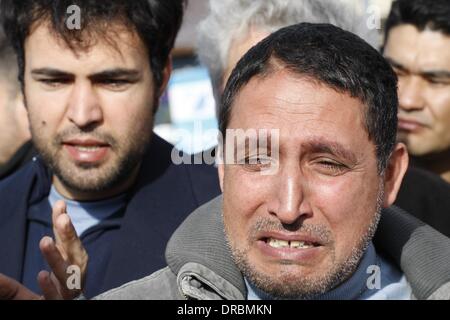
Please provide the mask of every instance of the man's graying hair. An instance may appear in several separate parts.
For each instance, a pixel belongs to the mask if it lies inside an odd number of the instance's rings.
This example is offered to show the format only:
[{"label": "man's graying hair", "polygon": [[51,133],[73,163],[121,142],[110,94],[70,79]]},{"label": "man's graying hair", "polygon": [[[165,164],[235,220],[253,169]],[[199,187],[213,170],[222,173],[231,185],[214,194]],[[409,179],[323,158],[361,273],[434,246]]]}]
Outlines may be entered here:
[{"label": "man's graying hair", "polygon": [[363,111],[367,132],[370,140],[375,143],[379,174],[383,173],[395,145],[397,126],[397,78],[391,67],[381,55],[371,46],[356,35],[329,24],[316,24],[303,23],[284,28],[272,34],[247,52],[234,69],[227,83],[222,99],[219,127],[224,138],[232,113],[232,109],[235,99],[250,80],[256,77],[264,78],[279,70],[284,69],[294,74],[359,99],[365,106]]},{"label": "man's graying hair", "polygon": [[359,35],[374,46],[378,46],[378,36],[376,30],[369,30],[364,19],[344,3],[338,0],[226,0],[209,0],[210,14],[199,24],[198,43],[198,54],[201,61],[208,68],[217,105],[219,105],[219,100],[223,86],[223,76],[227,65],[229,49],[233,40],[247,35],[249,31],[253,28],[271,33],[283,27],[301,22],[320,23],[329,23]]}]

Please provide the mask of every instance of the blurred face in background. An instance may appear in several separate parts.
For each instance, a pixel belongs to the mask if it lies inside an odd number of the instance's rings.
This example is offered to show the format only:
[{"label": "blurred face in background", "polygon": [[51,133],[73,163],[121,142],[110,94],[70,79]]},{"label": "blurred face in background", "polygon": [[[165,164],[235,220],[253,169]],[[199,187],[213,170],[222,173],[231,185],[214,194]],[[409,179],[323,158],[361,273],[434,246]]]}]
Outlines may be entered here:
[{"label": "blurred face in background", "polygon": [[16,64],[16,60],[10,59],[13,61],[4,61],[0,62],[0,147],[0,166],[6,164],[26,141],[30,139],[27,115],[24,105],[17,78],[17,69],[10,66],[2,66],[1,63],[9,63]]},{"label": "blurred face in background", "polygon": [[60,193],[69,198],[80,200],[91,200],[108,197],[125,189],[132,183],[151,134],[153,123],[153,111],[156,106],[157,96],[154,85],[146,47],[137,35],[121,25],[111,24],[110,30],[114,31],[114,46],[97,38],[88,49],[73,51],[59,38],[54,35],[46,24],[42,22],[25,41],[25,95],[34,142],[45,160],[55,172],[54,183]]},{"label": "blurred face in background", "polygon": [[244,54],[252,47],[269,35],[270,33],[254,27],[251,27],[247,34],[243,35],[237,35],[233,41],[231,42],[227,57],[227,65],[224,71],[222,82],[222,90],[224,90],[227,81],[237,63]]},{"label": "blurred face in background", "polygon": [[385,46],[384,55],[390,62],[399,77],[399,117],[398,136],[399,140],[405,142],[410,153],[415,156],[425,156],[450,151],[450,36],[437,31],[428,30],[420,31],[413,25],[403,24],[391,29]]}]

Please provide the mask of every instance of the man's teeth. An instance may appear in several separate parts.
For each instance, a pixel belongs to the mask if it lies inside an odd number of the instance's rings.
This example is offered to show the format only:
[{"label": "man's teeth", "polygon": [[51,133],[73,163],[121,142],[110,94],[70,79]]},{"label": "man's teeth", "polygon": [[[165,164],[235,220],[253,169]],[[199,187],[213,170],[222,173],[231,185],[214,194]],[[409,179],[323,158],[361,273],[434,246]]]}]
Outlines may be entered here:
[{"label": "man's teeth", "polygon": [[94,152],[101,148],[98,146],[78,146],[76,147],[79,151],[86,152]]},{"label": "man's teeth", "polygon": [[271,247],[278,248],[289,248],[304,249],[313,247],[315,246],[311,243],[302,241],[288,241],[271,238],[267,240],[267,242]]}]

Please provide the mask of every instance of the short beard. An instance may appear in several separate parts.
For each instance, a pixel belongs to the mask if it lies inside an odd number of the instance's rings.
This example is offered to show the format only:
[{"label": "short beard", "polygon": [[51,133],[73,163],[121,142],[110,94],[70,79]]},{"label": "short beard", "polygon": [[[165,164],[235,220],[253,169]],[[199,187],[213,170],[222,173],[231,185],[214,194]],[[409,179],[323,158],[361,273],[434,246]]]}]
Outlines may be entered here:
[{"label": "short beard", "polygon": [[76,192],[86,193],[95,192],[102,192],[116,187],[124,183],[138,166],[142,159],[151,138],[151,133],[145,134],[141,134],[138,139],[131,139],[124,142],[125,150],[118,147],[115,139],[111,136],[107,134],[102,134],[94,131],[89,132],[89,136],[96,138],[107,143],[111,146],[111,150],[116,152],[117,157],[112,165],[106,163],[102,166],[71,163],[70,164],[64,163],[58,155],[61,150],[61,143],[65,137],[75,136],[76,135],[80,136],[87,133],[76,128],[66,131],[59,135],[51,142],[45,142],[35,138],[39,136],[32,128],[32,133],[34,145],[44,161],[50,169],[58,178],[64,186]]},{"label": "short beard", "polygon": [[[336,265],[332,265],[327,273],[318,277],[298,276],[292,277],[289,273],[279,275],[280,280],[276,281],[268,275],[261,272],[252,267],[251,263],[248,259],[248,253],[249,249],[240,250],[234,247],[228,238],[228,234],[225,229],[226,240],[232,254],[233,259],[238,268],[247,280],[266,295],[273,299],[312,299],[331,290],[347,280],[356,270],[362,257],[370,243],[376,231],[381,215],[382,206],[384,195],[381,183],[377,198],[376,211],[369,226],[349,255],[344,261]],[[305,231],[310,232],[315,232],[313,226],[305,226]],[[325,230],[317,230],[316,235],[320,237],[320,234],[326,232]]]}]

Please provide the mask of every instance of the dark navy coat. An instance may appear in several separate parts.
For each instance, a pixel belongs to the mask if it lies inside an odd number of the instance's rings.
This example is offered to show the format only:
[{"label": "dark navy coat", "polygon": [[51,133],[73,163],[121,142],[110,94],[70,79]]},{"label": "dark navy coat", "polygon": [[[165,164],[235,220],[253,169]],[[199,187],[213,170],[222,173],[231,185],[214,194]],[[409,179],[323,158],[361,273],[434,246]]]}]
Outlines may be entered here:
[{"label": "dark navy coat", "polygon": [[[213,166],[188,164],[175,165],[171,159],[172,145],[154,134],[151,143],[144,157],[137,181],[131,190],[120,228],[111,240],[111,251],[105,270],[93,270],[93,273],[102,272],[102,282],[93,294],[119,286],[127,282],[144,277],[165,266],[164,254],[166,245],[171,235],[189,213],[202,204],[216,197],[220,192],[217,171]],[[47,198],[50,191],[52,174],[40,158],[36,158],[15,174],[0,182],[0,272],[19,281],[22,277],[27,231],[27,217],[28,207]],[[96,253],[90,252],[90,257]]]}]

